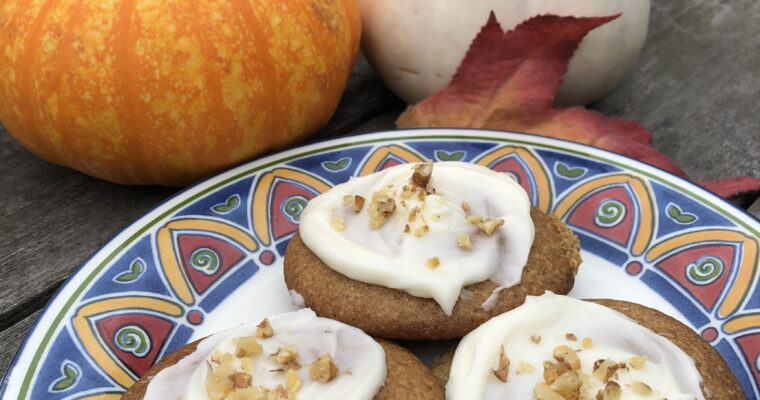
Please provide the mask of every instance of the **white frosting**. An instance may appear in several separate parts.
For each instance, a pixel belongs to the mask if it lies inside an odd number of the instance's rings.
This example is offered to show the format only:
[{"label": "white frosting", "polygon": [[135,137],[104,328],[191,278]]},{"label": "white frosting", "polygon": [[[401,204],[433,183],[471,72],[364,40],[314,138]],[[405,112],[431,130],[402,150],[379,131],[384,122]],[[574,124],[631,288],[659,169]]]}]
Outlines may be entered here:
[{"label": "white frosting", "polygon": [[[319,317],[309,308],[268,318],[275,333],[271,338],[257,339],[263,348],[262,354],[252,358],[252,381],[254,386],[263,385],[272,389],[279,385],[285,385],[285,373],[270,371],[280,368],[269,354],[275,353],[280,347],[295,345],[299,354],[298,362],[303,366],[297,372],[302,385],[297,398],[307,400],[331,400],[345,398],[365,400],[373,399],[384,384],[386,376],[386,363],[384,350],[377,342],[360,330],[340,322]],[[158,373],[149,384],[144,400],[209,400],[205,385],[212,354],[229,352],[236,354],[235,338],[255,336],[256,324],[249,324],[213,335],[201,341],[194,352]],[[339,375],[328,383],[316,382],[309,377],[309,364],[326,352],[333,357],[339,370]]]},{"label": "white frosting", "polygon": [[[519,283],[534,237],[534,228],[530,215],[530,201],[525,191],[509,176],[474,164],[459,162],[435,162],[429,186],[436,191],[427,196],[422,206],[416,198],[406,199],[401,198],[402,187],[408,184],[415,165],[398,165],[367,176],[354,178],[311,200],[300,217],[300,234],[305,244],[329,267],[354,280],[401,290],[418,297],[433,298],[449,316],[463,287],[489,279],[506,288]],[[380,229],[370,230],[367,208],[373,193],[389,185],[396,189],[396,209]],[[470,205],[472,214],[494,219],[502,218],[506,222],[491,237],[478,233],[478,226],[468,222],[462,206],[463,201]],[[366,204],[358,214],[343,204],[345,195],[359,195],[366,198]],[[471,235],[472,249],[468,251],[457,246],[457,237],[461,234]],[[430,231],[420,237],[403,231],[408,223],[412,232],[426,224]],[[421,208],[420,216],[411,224],[408,216],[416,206]],[[345,221],[345,229],[340,231],[331,226],[339,216]],[[441,262],[437,268],[429,268],[427,261],[436,256]]]},{"label": "white frosting", "polygon": [[[576,350],[581,362],[581,370],[590,376],[595,361],[601,359],[628,363],[632,356],[646,356],[647,360],[642,369],[632,368],[618,373],[618,381],[622,390],[622,399],[659,399],[666,398],[670,400],[704,399],[700,388],[701,378],[692,359],[673,343],[636,323],[622,314],[601,305],[548,293],[538,297],[529,296],[524,305],[490,320],[464,337],[456,350],[446,391],[446,400],[532,399],[534,386],[543,381],[543,361],[553,361],[553,348],[564,344]],[[510,361],[507,383],[499,381],[492,371],[497,367],[502,344]],[[635,381],[644,382],[655,391],[650,397],[634,394],[628,385]],[[605,384],[591,375],[588,389],[592,399]],[[521,363],[529,363],[534,369],[533,373],[517,372]],[[587,337],[593,341],[590,348],[582,347],[582,340]],[[537,344],[531,340],[531,335],[538,335],[542,338]],[[566,338],[567,332],[577,336],[577,342]]]}]

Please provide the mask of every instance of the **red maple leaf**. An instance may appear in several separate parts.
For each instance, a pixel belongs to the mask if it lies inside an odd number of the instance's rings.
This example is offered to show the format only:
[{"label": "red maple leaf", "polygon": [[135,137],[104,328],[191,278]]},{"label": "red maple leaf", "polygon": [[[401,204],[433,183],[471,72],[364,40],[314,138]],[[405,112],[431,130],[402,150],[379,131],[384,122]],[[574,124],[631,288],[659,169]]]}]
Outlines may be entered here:
[{"label": "red maple leaf", "polygon": [[[525,21],[509,32],[504,32],[492,12],[489,20],[473,41],[457,72],[448,86],[408,109],[397,120],[398,128],[430,127],[475,128],[518,131],[565,139],[613,151],[653,165],[685,178],[684,172],[664,155],[651,146],[651,134],[641,125],[625,119],[608,117],[581,107],[554,109],[553,101],[572,56],[582,40],[590,31],[618,17],[562,17],[551,15],[538,16]],[[719,181],[707,182],[704,186],[724,197],[760,189],[760,179],[745,177],[737,177]]]}]

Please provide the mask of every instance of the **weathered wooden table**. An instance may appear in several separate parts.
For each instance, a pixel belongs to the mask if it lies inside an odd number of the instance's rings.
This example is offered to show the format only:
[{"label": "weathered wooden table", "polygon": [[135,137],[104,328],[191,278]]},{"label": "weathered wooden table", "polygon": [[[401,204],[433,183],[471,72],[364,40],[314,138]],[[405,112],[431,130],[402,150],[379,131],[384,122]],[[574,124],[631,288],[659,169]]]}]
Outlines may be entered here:
[{"label": "weathered wooden table", "polygon": [[[623,116],[641,122],[653,132],[656,147],[673,159],[694,179],[708,179],[740,174],[760,176],[760,51],[760,2],[753,0],[655,0],[647,44],[633,74],[617,89],[591,107],[609,115]],[[103,182],[37,159],[18,145],[4,130],[0,130],[0,321],[0,372],[4,373],[20,342],[41,309],[66,277],[92,253],[128,224],[156,204],[172,195],[178,189],[153,187],[126,187]],[[360,58],[355,67],[342,102],[332,120],[314,139],[393,129],[395,119],[405,106],[386,89],[364,59]],[[760,201],[750,209],[760,217]],[[744,199],[744,207],[749,206],[752,199]]]}]

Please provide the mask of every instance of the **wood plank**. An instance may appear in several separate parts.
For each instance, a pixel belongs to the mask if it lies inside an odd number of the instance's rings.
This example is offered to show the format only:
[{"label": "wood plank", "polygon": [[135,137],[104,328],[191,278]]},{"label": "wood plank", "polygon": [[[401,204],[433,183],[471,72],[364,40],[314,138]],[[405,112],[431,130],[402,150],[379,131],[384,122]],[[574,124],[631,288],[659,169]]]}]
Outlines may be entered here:
[{"label": "wood plank", "polygon": [[592,106],[608,115],[617,115],[639,121],[653,132],[655,147],[670,157],[694,179],[707,180],[732,175],[752,175],[760,178],[760,118],[757,112],[757,97],[760,92],[760,44],[760,2],[739,0],[693,2],[689,0],[653,1],[649,35],[641,56],[632,74],[613,92]]},{"label": "wood plank", "polygon": [[20,345],[40,311],[37,311],[19,321],[13,326],[0,332],[0,343],[5,344],[0,349],[0,376],[4,376]]}]

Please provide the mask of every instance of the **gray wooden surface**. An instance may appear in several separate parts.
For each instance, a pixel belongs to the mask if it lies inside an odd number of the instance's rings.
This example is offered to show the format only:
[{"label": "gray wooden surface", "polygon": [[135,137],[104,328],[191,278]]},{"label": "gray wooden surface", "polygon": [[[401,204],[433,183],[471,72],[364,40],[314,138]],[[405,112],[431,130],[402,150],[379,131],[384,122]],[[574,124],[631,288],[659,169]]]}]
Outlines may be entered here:
[{"label": "gray wooden surface", "polygon": [[[655,0],[648,42],[634,72],[621,86],[591,107],[607,114],[627,117],[639,121],[652,130],[657,148],[672,158],[694,179],[708,179],[737,174],[760,176],[760,116],[757,111],[760,88],[760,3],[753,0]],[[18,145],[5,131],[0,130],[0,269],[0,344],[0,374],[5,371],[20,342],[40,309],[63,280],[92,253],[129,223],[177,190],[154,187],[126,187],[103,182],[37,159]],[[386,90],[364,60],[359,59],[341,104],[329,125],[315,135],[315,139],[393,129],[394,120],[405,106]],[[760,202],[752,210],[760,216]]]}]

